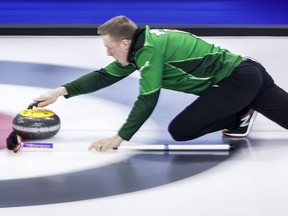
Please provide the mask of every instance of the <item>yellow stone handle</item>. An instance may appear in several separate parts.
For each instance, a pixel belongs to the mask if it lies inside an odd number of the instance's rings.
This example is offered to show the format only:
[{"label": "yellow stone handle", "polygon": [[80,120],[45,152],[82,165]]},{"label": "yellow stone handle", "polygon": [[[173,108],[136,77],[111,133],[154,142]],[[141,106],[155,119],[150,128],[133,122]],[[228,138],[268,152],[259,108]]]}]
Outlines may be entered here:
[{"label": "yellow stone handle", "polygon": [[21,111],[19,114],[22,116],[30,118],[45,118],[54,116],[55,114],[54,112],[49,110],[43,109],[28,109]]}]

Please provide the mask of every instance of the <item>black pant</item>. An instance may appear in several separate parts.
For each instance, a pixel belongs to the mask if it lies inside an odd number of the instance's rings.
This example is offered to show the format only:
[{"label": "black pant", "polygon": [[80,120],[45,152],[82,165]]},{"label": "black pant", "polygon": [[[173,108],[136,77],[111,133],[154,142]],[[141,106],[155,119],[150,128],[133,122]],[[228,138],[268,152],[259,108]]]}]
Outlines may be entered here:
[{"label": "black pant", "polygon": [[202,92],[198,98],[193,103],[188,106],[178,115],[172,120],[168,128],[169,132],[174,139],[180,141],[191,140],[206,134],[235,126],[236,117],[239,112],[248,107],[252,108],[288,130],[288,93],[276,85],[271,77],[262,65],[249,59],[244,61],[236,68],[232,74],[215,85]]}]

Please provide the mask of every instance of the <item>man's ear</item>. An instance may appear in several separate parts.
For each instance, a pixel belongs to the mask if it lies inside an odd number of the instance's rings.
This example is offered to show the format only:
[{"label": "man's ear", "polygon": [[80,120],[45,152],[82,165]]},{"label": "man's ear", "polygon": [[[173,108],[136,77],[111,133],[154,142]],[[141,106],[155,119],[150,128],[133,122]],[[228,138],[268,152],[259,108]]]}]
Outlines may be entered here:
[{"label": "man's ear", "polygon": [[125,39],[124,38],[121,42],[121,44],[122,48],[127,49],[129,49],[131,42],[131,40]]}]

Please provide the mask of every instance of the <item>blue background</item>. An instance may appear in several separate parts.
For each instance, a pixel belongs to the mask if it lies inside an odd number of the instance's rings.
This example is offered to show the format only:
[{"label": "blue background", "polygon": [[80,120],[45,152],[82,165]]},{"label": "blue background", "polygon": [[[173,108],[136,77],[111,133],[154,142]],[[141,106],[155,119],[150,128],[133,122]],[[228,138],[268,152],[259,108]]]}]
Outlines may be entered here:
[{"label": "blue background", "polygon": [[114,16],[121,15],[125,15],[129,17],[138,24],[151,24],[202,25],[288,25],[288,12],[287,1],[273,0],[268,1],[266,0],[225,0],[181,0],[177,1],[167,0],[164,2],[157,0],[136,1],[128,0],[69,0],[0,0],[0,24],[100,24]]}]

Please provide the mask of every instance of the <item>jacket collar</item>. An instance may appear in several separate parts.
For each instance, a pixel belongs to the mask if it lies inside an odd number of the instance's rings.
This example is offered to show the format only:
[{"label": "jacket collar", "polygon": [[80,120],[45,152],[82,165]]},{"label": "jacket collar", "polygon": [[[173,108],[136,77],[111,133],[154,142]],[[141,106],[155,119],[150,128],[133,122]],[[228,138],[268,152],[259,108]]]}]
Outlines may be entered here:
[{"label": "jacket collar", "polygon": [[134,63],[134,58],[136,53],[144,44],[145,34],[141,34],[145,32],[146,28],[144,28],[138,27],[135,31],[134,35],[133,35],[130,47],[128,53],[127,57],[127,61],[131,63]]}]

